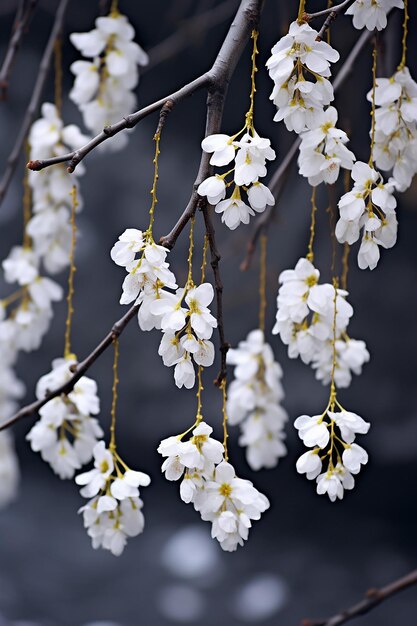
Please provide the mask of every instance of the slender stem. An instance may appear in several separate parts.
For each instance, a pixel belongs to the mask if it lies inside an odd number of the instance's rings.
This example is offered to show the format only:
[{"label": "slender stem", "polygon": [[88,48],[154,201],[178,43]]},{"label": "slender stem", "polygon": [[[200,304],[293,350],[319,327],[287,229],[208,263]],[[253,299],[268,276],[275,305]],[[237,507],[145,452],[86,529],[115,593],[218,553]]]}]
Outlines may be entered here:
[{"label": "slender stem", "polygon": [[246,127],[254,133],[254,102],[256,90],[256,74],[258,70],[256,63],[256,57],[259,52],[257,45],[259,35],[258,31],[254,29],[252,32],[251,37],[253,41],[253,46],[251,59],[252,63],[251,76],[250,108],[246,114]]},{"label": "slender stem", "polygon": [[334,409],[334,402],[336,398],[335,372],[337,364],[337,352],[336,348],[337,332],[337,298],[338,280],[335,276],[333,279],[334,295],[333,305],[334,305],[333,317],[332,336],[332,364],[331,373],[330,396],[329,402],[332,412]]},{"label": "slender stem", "polygon": [[226,462],[229,460],[228,447],[228,439],[229,437],[227,425],[228,421],[227,410],[227,398],[226,381],[225,377],[220,384],[220,388],[222,392],[222,399],[223,433],[224,458]]},{"label": "slender stem", "polygon": [[259,328],[265,333],[265,322],[267,302],[266,291],[267,260],[267,244],[268,238],[266,234],[262,234],[260,242],[261,243],[260,252],[260,260],[259,283]]},{"label": "slender stem", "polygon": [[313,264],[314,256],[313,247],[315,234],[316,220],[317,205],[316,204],[316,187],[313,187],[311,198],[311,216],[310,231],[310,235],[308,247],[308,252],[306,258]]},{"label": "slender stem", "polygon": [[341,283],[342,289],[347,290],[348,284],[349,257],[350,251],[350,246],[346,241],[344,244],[344,248],[342,260],[342,268]]},{"label": "slender stem", "polygon": [[118,393],[118,385],[119,381],[118,370],[119,354],[120,350],[119,345],[119,340],[117,336],[113,341],[114,350],[113,373],[112,397],[111,414],[110,439],[109,450],[114,453],[116,449],[116,437],[115,433],[116,423],[116,412]]},{"label": "slender stem", "polygon": [[155,143],[155,150],[153,162],[154,166],[154,173],[152,187],[150,192],[152,200],[151,201],[151,206],[149,212],[150,220],[149,224],[148,233],[153,240],[153,229],[155,209],[157,202],[158,204],[157,193],[157,184],[159,177],[159,164],[160,146],[160,142],[161,132],[157,131],[154,136],[153,139]]},{"label": "slender stem", "polygon": [[408,0],[404,0],[404,16],[403,25],[402,48],[402,56],[401,61],[396,71],[401,71],[405,67],[406,63],[407,53],[407,46],[408,24],[409,17],[408,6]]},{"label": "slender stem", "polygon": [[372,168],[373,164],[373,154],[375,142],[375,131],[376,123],[375,114],[376,106],[375,102],[376,86],[377,57],[377,41],[375,36],[372,57],[373,61],[372,66],[372,93],[371,100],[372,104],[371,109],[371,140],[370,151],[369,164]]},{"label": "slender stem", "polygon": [[186,289],[189,289],[193,287],[193,280],[192,275],[193,261],[194,239],[194,235],[195,215],[193,215],[190,221],[189,245],[188,260],[188,272],[186,284]]},{"label": "slender stem", "polygon": [[201,273],[201,279],[200,284],[204,283],[205,281],[205,276],[207,261],[207,255],[208,245],[208,243],[209,245],[207,233],[204,237],[203,250],[202,258]]},{"label": "slender stem", "polygon": [[72,321],[74,310],[73,302],[74,292],[74,278],[76,270],[75,261],[76,233],[76,218],[75,218],[77,206],[79,205],[77,198],[77,190],[76,185],[73,185],[71,193],[72,200],[71,217],[71,237],[70,258],[69,256],[70,266],[68,280],[67,307],[67,314],[65,330],[65,341],[64,354],[65,358],[69,358],[72,356],[71,347],[71,335]]},{"label": "slender stem", "polygon": [[202,408],[202,401],[201,396],[204,389],[202,382],[202,374],[203,368],[200,364],[197,371],[197,379],[198,383],[196,395],[197,401],[197,406],[196,419],[195,426],[203,419]]}]

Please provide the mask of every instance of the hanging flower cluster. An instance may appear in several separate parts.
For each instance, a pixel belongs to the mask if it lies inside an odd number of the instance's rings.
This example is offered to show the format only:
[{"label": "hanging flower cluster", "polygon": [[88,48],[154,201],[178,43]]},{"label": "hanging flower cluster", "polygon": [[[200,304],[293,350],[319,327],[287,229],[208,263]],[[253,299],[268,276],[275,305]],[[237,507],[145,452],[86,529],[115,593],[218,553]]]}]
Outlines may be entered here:
[{"label": "hanging flower cluster", "polygon": [[229,386],[228,391],[227,412],[230,425],[240,424],[241,434],[239,441],[240,445],[246,447],[246,458],[248,463],[253,470],[275,467],[281,457],[285,456],[287,452],[284,442],[285,436],[284,427],[288,417],[286,412],[280,403],[284,396],[281,380],[282,376],[282,370],[280,366],[275,360],[271,347],[265,340],[263,331],[258,329],[250,332],[245,341],[241,341],[236,349],[229,349],[227,356],[227,362],[235,367],[234,374],[235,378]]},{"label": "hanging flower cluster", "polygon": [[[210,204],[215,205],[215,212],[222,214],[222,221],[230,230],[235,230],[241,223],[248,224],[251,216],[264,211],[267,205],[271,206],[276,203],[270,189],[258,180],[267,175],[266,160],[275,160],[275,151],[271,148],[270,140],[259,136],[254,129],[245,127],[240,133],[231,137],[225,134],[217,134],[206,137],[202,142],[202,147],[205,152],[214,154],[210,160],[211,165],[222,166],[227,165],[234,161],[232,169],[222,175],[217,174],[208,178],[199,185],[198,190],[199,195],[206,196]],[[235,185],[230,198],[225,199],[227,187],[231,185]],[[241,196],[242,189],[247,193],[248,205],[243,201]],[[227,183],[227,176],[233,173],[233,179]]]},{"label": "hanging flower cluster", "polygon": [[377,266],[380,256],[379,246],[388,249],[395,245],[397,237],[397,221],[395,209],[397,202],[393,194],[395,190],[395,185],[393,180],[384,183],[381,174],[364,162],[358,161],[353,166],[351,176],[354,182],[352,189],[343,195],[338,203],[340,218],[336,225],[336,236],[339,242],[355,243],[359,238],[362,229],[362,239],[358,254],[358,264],[361,269],[373,269]]},{"label": "hanging flower cluster", "polygon": [[331,502],[343,498],[344,490],[352,490],[355,484],[354,475],[358,474],[362,466],[368,462],[368,455],[364,449],[354,442],[356,434],[367,434],[370,424],[358,415],[342,408],[338,401],[334,398],[329,404],[323,414],[314,416],[302,415],[295,420],[294,425],[305,446],[311,449],[299,458],[296,465],[297,471],[301,474],[306,474],[307,479],[312,480],[316,479],[317,485],[317,491],[319,495],[327,494]]},{"label": "hanging flower cluster", "polygon": [[[15,498],[17,493],[19,480],[19,467],[17,457],[15,452],[12,438],[10,434],[6,432],[0,432],[0,509],[10,504]],[[0,377],[0,382],[3,383],[3,382]]]},{"label": "hanging flower cluster", "polygon": [[355,0],[351,6],[346,10],[346,14],[352,15],[354,28],[363,29],[364,27],[371,31],[375,29],[379,31],[384,29],[387,24],[387,14],[393,7],[404,8],[404,4],[403,0]]},{"label": "hanging flower cluster", "polygon": [[79,475],[75,478],[76,483],[82,487],[79,493],[90,501],[78,511],[83,514],[84,525],[92,541],[92,545],[94,549],[102,548],[111,551],[113,555],[118,556],[122,554],[129,537],[134,537],[142,533],[144,528],[144,517],[142,512],[143,502],[140,498],[139,488],[150,485],[150,477],[145,473],[131,470],[121,459],[112,445],[107,450],[104,441],[99,441],[94,447],[93,451],[94,461],[94,469]]},{"label": "hanging flower cluster", "polygon": [[[257,71],[256,62],[258,34],[255,30],[252,34],[253,42],[252,65],[252,85],[250,97],[250,108],[246,114],[245,125],[242,130],[232,136],[225,134],[214,134],[206,137],[201,144],[203,151],[211,155],[210,164],[217,167],[227,166],[233,162],[233,166],[224,173],[208,177],[199,186],[197,191],[200,196],[207,197],[209,203],[215,207],[215,212],[221,214],[222,221],[230,230],[235,230],[241,223],[248,224],[251,216],[264,211],[266,207],[275,205],[275,200],[269,188],[258,180],[267,175],[266,162],[276,159],[275,151],[271,147],[271,140],[259,136],[254,127],[253,119],[254,111],[255,75]],[[230,197],[225,199],[227,188],[233,185],[233,191]],[[242,191],[246,192],[248,204],[242,200]]]},{"label": "hanging flower cluster", "polygon": [[[76,169],[75,178],[67,173],[65,165],[60,164],[51,168],[46,168],[39,172],[35,171],[29,171],[29,183],[33,198],[32,210],[33,214],[27,225],[27,233],[31,238],[34,252],[49,274],[59,273],[69,265],[69,255],[71,243],[71,226],[70,222],[71,204],[71,191],[74,184],[78,187],[76,177],[83,174],[85,170],[82,164]],[[30,130],[29,137],[31,159],[46,159],[63,154],[78,147],[87,141],[88,137],[82,134],[79,128],[73,124],[64,126],[55,104],[45,103],[42,106],[42,117],[35,121]],[[78,191],[78,209],[82,208],[82,201]]]},{"label": "hanging flower cluster", "polygon": [[[61,479],[71,479],[74,475],[75,471],[91,461],[97,440],[103,436],[103,432],[96,418],[91,416],[99,414],[100,406],[96,382],[88,377],[83,376],[77,382],[71,392],[54,398],[45,404],[39,411],[40,418],[28,433],[27,438],[34,452],[40,452],[42,458]],[[76,363],[75,358],[56,358],[52,363],[52,371],[41,377],[37,384],[36,395],[38,399],[43,399],[50,390],[57,389],[68,382],[73,374],[72,370]]]},{"label": "hanging flower cluster", "polygon": [[[413,80],[407,67],[402,67],[390,78],[377,78],[375,93],[375,103],[377,107],[375,114],[375,135],[374,160],[377,167],[384,171],[392,170],[393,181],[397,190],[404,191],[410,186],[413,177],[417,171],[417,83]],[[367,95],[368,100],[372,101],[372,90]]]},{"label": "hanging flower cluster", "polygon": [[330,64],[339,61],[339,53],[327,43],[317,39],[318,32],[305,23],[294,21],[290,26],[288,33],[278,41],[272,49],[272,55],[268,60],[266,64],[270,76],[274,83],[274,88],[270,97],[278,109],[273,121],[284,121],[288,130],[294,131],[298,134],[309,129],[316,129],[318,125],[318,117],[334,98],[333,87],[328,79],[331,75]]},{"label": "hanging flower cluster", "polygon": [[347,170],[351,170],[356,157],[345,145],[349,140],[347,134],[336,127],[338,116],[337,110],[330,105],[327,109],[316,114],[316,125],[313,129],[301,133],[300,153],[298,160],[299,172],[302,176],[307,177],[310,185],[316,186],[323,182],[333,184],[337,181],[341,167]]},{"label": "hanging flower cluster", "polygon": [[[178,288],[174,274],[169,269],[169,265],[165,260],[169,250],[155,243],[149,230],[144,233],[135,229],[127,229],[112,248],[111,257],[115,263],[124,267],[128,273],[123,284],[123,292],[120,302],[124,304],[135,302],[140,305],[138,314],[139,326],[143,330],[161,329],[163,334],[159,349],[159,353],[167,367],[174,367],[174,377],[176,385],[180,388],[184,386],[188,389],[195,385],[195,371],[193,362],[199,366],[211,366],[214,360],[214,347],[210,339],[217,322],[208,308],[215,296],[211,283],[203,283],[196,287],[190,276],[184,288]],[[174,294],[166,289],[176,290]]]},{"label": "hanging flower cluster", "polygon": [[[288,357],[293,358],[300,357],[303,362],[310,365],[316,372],[316,378],[326,384],[330,382],[332,369],[333,339],[333,310],[334,288],[330,283],[319,284],[319,272],[310,261],[302,257],[297,263],[294,270],[286,270],[281,273],[279,279],[280,286],[277,301],[278,309],[273,334],[279,334],[284,344],[288,346]],[[361,374],[363,364],[369,360],[369,354],[363,341],[351,339],[347,334],[347,328],[354,309],[347,301],[347,291],[338,288],[336,303],[337,310],[336,321],[336,351],[335,382],[338,387],[349,387],[353,374]]]},{"label": "hanging flower cluster", "polygon": [[224,457],[225,449],[223,444],[211,437],[213,429],[200,418],[192,431],[192,436],[186,441],[182,441],[190,431],[178,436],[172,436],[161,441],[157,451],[165,458],[162,469],[168,481],[176,481],[182,478],[180,489],[181,499],[187,503],[193,503],[195,510],[199,512],[203,520],[212,523],[212,537],[218,540],[223,550],[233,551],[246,540],[253,520],[258,520],[263,512],[270,507],[268,499],[256,489],[250,481],[238,478],[233,467]]},{"label": "hanging flower cluster", "polygon": [[305,446],[311,449],[298,459],[296,466],[299,473],[305,473],[309,480],[316,479],[318,495],[327,494],[331,502],[343,498],[344,490],[354,489],[355,481],[353,475],[358,474],[362,466],[368,462],[368,456],[365,450],[354,442],[356,434],[367,434],[370,424],[364,421],[359,415],[345,410],[337,399],[336,387],[337,355],[338,318],[341,312],[341,296],[337,287],[337,280],[334,278],[334,284],[329,286],[332,292],[332,338],[331,342],[332,356],[330,379],[330,392],[329,401],[325,410],[321,415],[302,415],[295,420],[294,425]]},{"label": "hanging flower cluster", "polygon": [[[136,97],[133,91],[137,85],[139,80],[138,67],[148,65],[148,56],[139,45],[133,41],[135,33],[126,16],[122,15],[117,11],[112,11],[107,17],[97,17],[94,29],[86,33],[74,33],[70,35],[71,42],[81,52],[82,56],[93,61],[79,60],[73,63],[70,68],[75,77],[74,85],[69,95],[73,102],[79,106],[85,125],[92,133],[97,134],[106,126],[114,123],[134,110],[136,105]],[[120,134],[111,142],[106,142],[106,146],[114,150],[122,148],[127,142],[127,134]]]}]

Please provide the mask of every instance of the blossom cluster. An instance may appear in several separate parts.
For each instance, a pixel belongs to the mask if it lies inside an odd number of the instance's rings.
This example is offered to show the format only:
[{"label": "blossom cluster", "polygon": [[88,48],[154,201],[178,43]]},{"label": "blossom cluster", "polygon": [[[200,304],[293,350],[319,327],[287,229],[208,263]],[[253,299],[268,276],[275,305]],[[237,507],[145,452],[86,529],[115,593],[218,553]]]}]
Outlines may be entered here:
[{"label": "blossom cluster", "polygon": [[193,362],[199,366],[210,366],[214,360],[214,347],[210,339],[217,322],[208,308],[214,297],[214,291],[210,282],[196,286],[188,280],[185,288],[179,288],[166,260],[168,249],[156,244],[148,233],[135,229],[127,229],[120,237],[111,250],[111,257],[116,264],[124,267],[128,273],[123,283],[123,291],[120,302],[126,304],[133,302],[140,304],[138,318],[140,329],[147,331],[155,328],[162,330],[163,334],[159,349],[159,353],[167,367],[174,366],[174,379],[178,387],[193,388],[195,381],[195,370]]},{"label": "blossom cluster", "polygon": [[315,128],[305,131],[300,134],[301,141],[298,162],[299,172],[302,176],[307,177],[310,185],[315,186],[323,182],[330,184],[335,183],[339,176],[340,168],[351,170],[356,159],[355,155],[345,145],[349,140],[346,133],[336,127],[338,116],[337,110],[330,105],[327,109],[316,114],[316,124]]},{"label": "blossom cluster", "polygon": [[227,409],[228,421],[230,425],[240,424],[241,434],[238,443],[246,448],[246,458],[248,463],[253,470],[275,467],[281,457],[285,456],[287,452],[284,442],[285,436],[284,427],[288,417],[286,411],[280,404],[284,396],[283,388],[281,383],[282,371],[280,365],[276,362],[270,345],[265,342],[263,330],[257,329],[250,332],[245,341],[241,341],[236,349],[229,349],[227,356],[227,363],[235,366],[234,373],[235,378],[228,387],[227,402]]},{"label": "blossom cluster", "polygon": [[[70,223],[71,205],[71,191],[74,183],[78,189],[77,177],[83,174],[85,170],[82,164],[77,168],[74,178],[67,173],[65,165],[59,164],[53,167],[44,169],[39,172],[35,171],[29,171],[29,183],[32,194],[32,210],[33,214],[27,226],[27,233],[31,238],[34,251],[43,264],[48,274],[57,274],[68,266],[71,241],[71,227]],[[30,153],[31,159],[46,159],[61,155],[80,146],[88,140],[76,125],[72,124],[65,126],[55,105],[50,103],[43,103],[42,108],[42,115],[32,126],[29,135]],[[82,202],[79,192],[77,192],[78,209],[82,208]]]},{"label": "blossom cluster", "polygon": [[367,434],[370,424],[357,414],[345,410],[337,403],[338,410],[335,411],[334,402],[331,402],[323,414],[314,416],[302,415],[296,419],[294,425],[305,446],[311,449],[303,454],[298,460],[296,466],[298,472],[306,475],[307,479],[312,480],[316,479],[317,486],[316,488],[319,495],[327,494],[331,502],[343,498],[344,490],[352,490],[355,484],[354,475],[358,474],[362,466],[368,462],[368,455],[364,449],[354,442],[356,434]]},{"label": "blossom cluster", "polygon": [[403,0],[355,0],[351,6],[346,10],[346,14],[352,15],[353,23],[354,27],[358,29],[363,29],[364,27],[371,31],[375,29],[379,31],[384,29],[387,25],[387,15],[390,10],[395,7],[400,8],[404,8],[404,4]]},{"label": "blossom cluster", "polygon": [[333,184],[337,179],[341,168],[351,170],[356,157],[346,146],[348,139],[347,134],[336,126],[338,117],[337,110],[329,104],[334,100],[334,91],[329,79],[331,75],[330,65],[338,61],[339,53],[326,42],[321,41],[317,31],[307,24],[295,21],[290,26],[288,34],[281,38],[272,49],[272,53],[266,65],[274,85],[271,97],[278,110],[273,120],[284,122],[288,130],[293,131],[300,135],[301,142],[298,162],[300,174],[308,179],[310,184],[315,186],[323,182]]},{"label": "blossom cluster", "polygon": [[19,480],[19,468],[16,454],[14,448],[12,438],[10,434],[6,432],[0,432],[0,509],[8,505],[15,497],[17,492]]},{"label": "blossom cluster", "polygon": [[[212,154],[210,164],[218,167],[227,166],[233,161],[233,167],[224,174],[216,174],[205,179],[198,187],[198,194],[207,197],[209,203],[215,207],[215,212],[221,214],[222,221],[230,230],[235,230],[241,223],[248,224],[251,216],[264,211],[267,206],[271,206],[276,203],[270,189],[258,180],[267,175],[266,161],[275,159],[275,152],[271,147],[270,140],[259,136],[252,128],[247,130],[238,140],[238,135],[215,134],[207,137],[202,141],[202,149],[207,153]],[[227,188],[233,184],[233,191],[230,197],[225,199]],[[242,189],[247,195],[247,204],[242,199]],[[233,179],[227,183],[227,176],[233,173]]]},{"label": "blossom cluster", "polygon": [[247,540],[252,521],[260,519],[262,513],[269,508],[269,500],[256,489],[250,481],[238,478],[232,465],[224,457],[224,445],[211,437],[212,428],[201,420],[192,431],[192,435],[188,441],[183,441],[184,435],[172,436],[161,441],[157,451],[165,458],[162,468],[167,480],[174,481],[181,479],[180,492],[181,499],[187,503],[191,502],[204,521],[209,521],[212,525],[211,536],[218,540],[223,551],[234,551]]},{"label": "blossom cluster", "polygon": [[369,354],[363,341],[350,338],[347,334],[347,328],[354,309],[347,300],[347,291],[338,288],[336,300],[336,317],[334,321],[334,301],[335,293],[333,285],[327,283],[319,284],[320,273],[308,259],[302,257],[297,263],[294,270],[284,270],[279,277],[280,288],[278,293],[276,322],[272,332],[279,335],[284,344],[288,346],[288,357],[293,358],[300,357],[303,362],[310,365],[316,372],[316,378],[326,384],[330,383],[333,360],[333,345],[334,329],[336,333],[336,355],[335,382],[338,387],[349,387],[353,374],[361,374],[363,364],[369,360]]},{"label": "blossom cluster", "polygon": [[117,453],[113,450],[106,448],[104,441],[99,441],[94,447],[93,451],[94,461],[94,469],[76,476],[75,480],[78,485],[82,486],[80,492],[82,496],[89,499],[88,503],[78,511],[83,514],[84,525],[92,541],[92,545],[94,549],[102,548],[110,551],[113,555],[118,556],[122,554],[128,538],[136,536],[143,532],[144,527],[143,502],[140,498],[139,487],[150,485],[150,477],[145,473],[131,470],[123,463]]},{"label": "blossom cluster", "polygon": [[299,24],[296,20],[290,25],[289,32],[278,41],[272,49],[271,55],[266,64],[274,86],[271,97],[278,110],[274,118],[275,122],[283,120],[288,130],[300,133],[308,129],[314,129],[318,126],[317,117],[334,98],[333,87],[328,79],[331,75],[330,64],[339,60],[339,53],[325,42],[317,40],[318,32],[306,23]]},{"label": "blossom cluster", "polygon": [[[23,244],[14,246],[2,264],[5,282],[16,286],[16,291],[0,301],[0,350],[3,358],[0,367],[0,420],[6,419],[12,415],[16,408],[15,401],[24,395],[24,385],[17,379],[13,368],[20,351],[28,352],[38,349],[44,336],[49,329],[53,314],[52,304],[62,299],[63,290],[54,280],[43,275],[44,271],[50,274],[58,273],[68,265],[71,242],[70,210],[71,206],[70,192],[74,183],[62,164],[39,172],[28,172],[28,187],[24,201],[29,218],[25,224]],[[42,116],[32,124],[29,134],[30,155],[32,159],[43,159],[57,156],[82,143],[84,137],[75,125],[64,126],[55,106],[45,102],[42,106]]]},{"label": "blossom cluster", "polygon": [[[30,443],[32,450],[40,453],[42,458],[61,479],[71,479],[74,475],[75,471],[91,461],[96,443],[103,436],[103,432],[96,418],[91,416],[98,414],[100,407],[96,382],[88,377],[83,376],[76,383],[70,392],[49,400],[39,411],[40,418],[31,429],[26,438]],[[57,389],[66,384],[73,375],[71,369],[77,362],[72,358],[59,358],[52,361],[52,371],[41,377],[37,384],[36,391],[37,398],[41,400],[47,395],[48,391]]]},{"label": "blossom cluster", "polygon": [[[376,106],[375,119],[375,142],[373,155],[376,166],[382,171],[391,171],[396,190],[404,191],[410,186],[413,177],[417,171],[417,83],[413,80],[407,67],[403,67],[390,78],[377,78],[375,90],[375,102]],[[368,100],[372,101],[372,90],[367,95]]]},{"label": "blossom cluster", "polygon": [[[133,27],[125,16],[114,10],[108,16],[96,18],[94,30],[84,33],[72,33],[69,39],[87,60],[76,60],[70,68],[75,77],[74,84],[69,97],[79,106],[85,125],[92,133],[97,134],[106,126],[114,123],[134,110],[136,105],[136,98],[134,91],[139,79],[138,66],[146,66],[149,58],[139,45],[133,41],[135,33]],[[127,143],[127,133],[119,133],[112,141],[104,144],[114,150],[121,148]]]},{"label": "blossom cluster", "polygon": [[388,249],[395,245],[397,237],[397,219],[395,210],[397,202],[393,194],[395,190],[395,182],[391,179],[384,184],[381,174],[369,165],[358,160],[353,167],[351,175],[354,182],[352,189],[343,195],[338,203],[340,217],[336,225],[335,235],[340,243],[354,244],[359,238],[362,229],[362,239],[358,254],[358,264],[361,269],[373,269],[377,266],[380,256],[379,246]]}]

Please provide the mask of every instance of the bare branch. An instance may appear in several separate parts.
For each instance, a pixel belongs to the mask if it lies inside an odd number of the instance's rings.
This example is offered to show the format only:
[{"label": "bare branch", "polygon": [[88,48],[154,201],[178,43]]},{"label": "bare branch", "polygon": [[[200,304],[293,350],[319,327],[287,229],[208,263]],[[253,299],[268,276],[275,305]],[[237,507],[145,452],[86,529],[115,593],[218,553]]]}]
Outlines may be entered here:
[{"label": "bare branch", "polygon": [[[263,0],[242,0],[235,18],[232,24],[211,70],[197,81],[209,76],[209,91],[207,105],[208,109],[206,133],[211,134],[219,131],[221,123],[223,104],[229,82],[244,48],[250,37],[252,31],[259,21]],[[8,420],[0,426],[0,432],[23,418],[36,412],[51,399],[60,395],[69,393],[80,378],[112,343],[113,339],[121,334],[127,325],[135,316],[140,306],[135,304],[123,317],[114,324],[111,330],[91,353],[80,363],[75,367],[74,374],[66,384],[54,390],[50,390],[45,397],[24,407]],[[196,210],[198,201],[197,186],[210,172],[209,155],[202,152],[199,170],[190,200],[183,214],[170,234],[162,239],[169,247],[173,247],[178,237]],[[222,319],[221,283],[218,268],[219,256],[215,248],[214,229],[211,233],[211,240],[210,247],[212,255],[212,265],[217,277],[216,282],[218,315]],[[158,102],[158,106],[150,105],[154,110],[163,107],[167,114],[179,99],[170,97]],[[222,369],[227,350],[221,323],[219,330],[221,343],[220,348],[222,355]]]},{"label": "bare branch", "polygon": [[8,89],[11,71],[18,51],[22,41],[23,37],[27,30],[36,8],[39,0],[28,0],[26,6],[21,2],[17,12],[15,21],[3,64],[0,70],[0,100],[4,100],[6,98]]},{"label": "bare branch", "polygon": [[417,584],[417,569],[407,575],[395,581],[380,589],[369,589],[366,593],[364,599],[355,605],[330,618],[322,620],[313,620],[307,619],[303,620],[301,626],[340,626],[351,620],[367,613],[380,604],[394,595],[412,586]]},{"label": "bare branch", "polygon": [[7,161],[7,166],[0,183],[0,205],[3,200],[18,162],[19,157],[30,127],[33,121],[39,105],[54,50],[54,44],[61,30],[66,10],[70,0],[60,0],[58,7],[56,11],[53,26],[39,67],[39,71],[28,107],[27,109],[12,151]]},{"label": "bare branch", "polygon": [[221,49],[211,69],[173,93],[124,118],[115,124],[106,127],[96,136],[86,144],[78,149],[63,155],[43,160],[33,160],[28,163],[28,169],[38,171],[55,164],[68,162],[68,172],[73,172],[79,163],[94,149],[109,138],[126,129],[135,127],[142,119],[161,108],[166,101],[170,100],[175,104],[205,87],[211,89],[216,88],[223,82],[228,82],[247,40],[234,39],[235,33],[241,34],[243,25],[249,24],[253,26],[258,18],[262,0],[241,0],[236,18],[232,24]]},{"label": "bare branch", "polygon": [[350,5],[352,5],[355,0],[345,0],[339,4],[329,7],[323,10],[312,13],[306,13],[304,16],[305,20],[309,22],[310,21],[316,18],[332,15],[330,14],[335,13],[337,17],[337,15],[344,11],[348,9]]},{"label": "bare branch", "polygon": [[200,41],[203,34],[215,26],[222,23],[231,16],[235,9],[237,4],[237,0],[225,0],[224,2],[206,11],[181,22],[177,30],[165,39],[148,50],[149,60],[149,64],[145,66],[140,70],[142,75],[151,69],[176,55],[183,50]]},{"label": "bare branch", "polygon": [[110,126],[105,127],[100,133],[83,146],[76,150],[59,156],[44,160],[33,160],[28,163],[28,168],[32,170],[39,171],[50,166],[61,163],[68,162],[68,171],[73,172],[79,163],[93,150],[105,141],[120,132],[134,127],[143,119],[152,113],[158,110],[169,100],[176,104],[204,87],[208,87],[212,79],[209,73],[205,73],[173,93],[147,106],[136,112],[125,117],[118,122]]},{"label": "bare branch", "polygon": [[[269,184],[276,201],[274,207],[267,207],[265,211],[257,221],[252,235],[247,245],[247,250],[246,255],[240,266],[242,271],[249,269],[253,255],[256,249],[257,242],[262,232],[266,232],[273,219],[277,205],[289,175],[291,166],[297,154],[298,148],[301,142],[299,137],[293,143],[278,168],[275,172]],[[333,87],[335,92],[340,88],[349,76],[358,57],[363,49],[372,37],[374,32],[365,30],[359,38],[340,69],[333,83]]]}]

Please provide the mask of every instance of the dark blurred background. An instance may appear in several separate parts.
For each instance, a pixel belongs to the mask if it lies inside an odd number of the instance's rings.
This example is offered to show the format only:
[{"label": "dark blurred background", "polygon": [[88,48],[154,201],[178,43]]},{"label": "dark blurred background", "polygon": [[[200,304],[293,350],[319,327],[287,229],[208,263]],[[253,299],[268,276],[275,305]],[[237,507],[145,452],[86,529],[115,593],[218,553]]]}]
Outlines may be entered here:
[{"label": "dark blurred background", "polygon": [[[274,470],[251,473],[232,431],[231,457],[241,476],[249,478],[272,500],[272,507],[253,528],[247,545],[231,555],[223,552],[209,536],[210,526],[179,499],[178,486],[163,479],[156,448],[161,438],[184,430],[192,423],[195,410],[194,392],[175,389],[171,370],[164,367],[158,354],[159,332],[142,333],[133,321],[121,338],[118,445],[130,466],[149,472],[154,482],[144,493],[146,524],[145,534],[131,541],[119,559],[103,551],[93,551],[77,511],[82,501],[73,482],[61,482],[23,440],[36,417],[29,418],[14,428],[22,472],[20,499],[0,514],[0,626],[162,626],[174,624],[296,626],[303,617],[325,617],[358,600],[368,587],[382,585],[416,566],[417,407],[416,396],[417,335],[416,184],[399,198],[399,240],[393,250],[384,251],[378,268],[372,272],[358,271],[353,251],[349,281],[350,299],[355,309],[350,336],[366,339],[372,358],[362,374],[341,395],[342,403],[373,423],[369,436],[361,441],[370,453],[370,464],[361,472],[356,489],[335,505],[315,494],[314,485],[295,473],[295,462],[303,448],[290,423],[300,414],[321,411],[328,394],[307,366],[287,358],[285,348],[275,336],[269,339],[284,370],[285,406],[289,412],[288,439],[289,454]],[[139,123],[124,151],[87,157],[87,172],[81,182],[85,206],[79,220],[73,347],[80,358],[87,354],[125,310],[118,302],[124,272],[110,261],[109,250],[125,227],[146,228],[152,170],[152,136],[158,118],[154,115]],[[187,202],[197,170],[205,120],[205,95],[200,92],[176,108],[166,124],[161,145],[159,200],[155,224],[157,236],[167,233]],[[215,216],[221,254],[227,339],[234,345],[258,324],[258,259],[246,274],[238,270],[253,225],[229,232]],[[306,254],[310,211],[309,188],[294,168],[270,230],[268,257],[268,329],[274,321],[278,273]],[[5,163],[28,101],[57,2],[43,0],[15,64],[8,101],[0,103],[0,162]],[[209,30],[188,32],[189,44],[180,54],[144,73],[138,88],[139,107],[171,92],[211,66],[232,17]],[[270,137],[280,162],[293,139],[282,124],[273,124],[274,108],[268,99],[272,85],[263,66],[271,48],[296,15],[298,3],[266,0],[262,19],[255,123],[259,133]],[[177,30],[183,21],[220,3],[209,0],[157,0],[145,3],[120,0],[120,8],[135,26],[138,41],[147,51]],[[342,127],[351,131],[351,147],[360,160],[368,160],[369,106],[364,97],[371,85],[371,49],[368,45],[336,100]],[[51,331],[38,352],[20,357],[18,371],[27,384],[27,402],[32,399],[35,382],[62,350],[65,303],[59,303]],[[0,258],[21,238],[22,159],[0,212]],[[364,626],[411,626],[417,623],[417,591],[410,589],[361,619]],[[245,50],[228,94],[223,127],[228,134],[240,128],[248,102],[250,50]],[[390,75],[399,63],[402,15],[396,11],[380,41],[379,74]],[[331,250],[325,189],[320,190],[316,258],[324,279],[329,279]],[[98,8],[96,1],[71,0],[64,33],[91,30]],[[98,381],[102,405],[101,420],[106,427],[109,423],[112,351],[107,352],[88,373]],[[205,373],[204,414],[221,436],[220,393],[210,384],[216,367]],[[332,39],[344,58],[358,37],[349,17],[340,17],[332,28]],[[17,2],[0,0],[0,58],[4,55]],[[180,283],[186,275],[187,233],[183,234],[170,258]],[[410,2],[409,67],[416,77],[417,13]],[[63,52],[66,94],[73,80],[67,68],[78,55],[66,39]],[[65,98],[64,122],[81,122],[75,106]],[[53,77],[51,72],[44,100],[53,99]],[[310,0],[308,10],[324,9],[325,2]],[[231,16],[239,2],[228,2]]]}]

